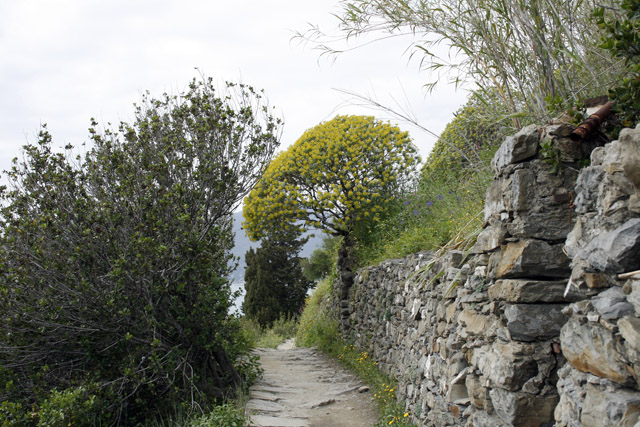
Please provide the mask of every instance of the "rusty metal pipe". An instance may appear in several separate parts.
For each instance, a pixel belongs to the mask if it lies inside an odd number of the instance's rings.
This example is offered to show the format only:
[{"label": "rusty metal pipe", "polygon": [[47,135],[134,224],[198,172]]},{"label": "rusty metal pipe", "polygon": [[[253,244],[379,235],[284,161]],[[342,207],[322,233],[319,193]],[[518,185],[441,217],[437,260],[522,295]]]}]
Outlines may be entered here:
[{"label": "rusty metal pipe", "polygon": [[604,120],[611,114],[612,106],[610,101],[605,104],[597,111],[591,115],[576,128],[569,136],[572,140],[577,141],[582,141],[601,125]]}]

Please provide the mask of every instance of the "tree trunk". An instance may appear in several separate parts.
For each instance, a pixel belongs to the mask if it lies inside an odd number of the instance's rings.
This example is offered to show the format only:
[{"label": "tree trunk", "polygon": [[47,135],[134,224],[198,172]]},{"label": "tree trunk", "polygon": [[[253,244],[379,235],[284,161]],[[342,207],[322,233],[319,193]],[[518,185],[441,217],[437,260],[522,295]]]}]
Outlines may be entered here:
[{"label": "tree trunk", "polygon": [[350,290],[354,282],[354,273],[353,271],[354,261],[352,253],[353,243],[349,235],[346,235],[338,252],[337,264],[338,278],[336,285],[336,294],[339,306],[340,320],[340,327],[344,333],[349,331],[349,317],[350,313],[349,306],[349,296]]}]

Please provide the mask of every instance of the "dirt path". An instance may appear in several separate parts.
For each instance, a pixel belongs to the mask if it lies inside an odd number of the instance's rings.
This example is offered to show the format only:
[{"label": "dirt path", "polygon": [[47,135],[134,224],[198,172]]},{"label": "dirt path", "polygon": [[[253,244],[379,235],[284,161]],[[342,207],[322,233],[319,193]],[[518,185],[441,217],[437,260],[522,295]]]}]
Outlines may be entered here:
[{"label": "dirt path", "polygon": [[275,349],[257,349],[264,372],[264,376],[251,387],[250,398],[246,408],[251,420],[251,427],[370,427],[377,422],[376,407],[370,392],[355,376],[341,368],[337,362],[329,359],[313,348],[296,348],[292,339]]}]

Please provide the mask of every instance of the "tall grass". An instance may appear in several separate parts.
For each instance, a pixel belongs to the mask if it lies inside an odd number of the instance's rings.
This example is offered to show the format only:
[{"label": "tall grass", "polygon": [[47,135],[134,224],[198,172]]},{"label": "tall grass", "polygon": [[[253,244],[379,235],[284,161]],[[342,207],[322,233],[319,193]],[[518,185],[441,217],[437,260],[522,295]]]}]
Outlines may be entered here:
[{"label": "tall grass", "polygon": [[243,334],[253,348],[275,348],[280,344],[291,338],[295,338],[298,327],[298,317],[292,317],[282,316],[274,322],[272,326],[267,328],[262,328],[257,321],[244,317],[240,319]]},{"label": "tall grass", "polygon": [[506,135],[513,132],[513,128],[493,119],[505,112],[504,108],[491,110],[484,106],[478,96],[471,96],[467,104],[458,111],[455,118],[446,127],[422,169],[421,176],[413,191],[398,195],[390,216],[376,226],[366,238],[357,241],[356,252],[359,267],[376,264],[386,259],[397,258],[421,251],[438,249],[452,242],[461,241],[481,228],[483,220],[484,196],[493,176],[489,166],[491,159]]}]

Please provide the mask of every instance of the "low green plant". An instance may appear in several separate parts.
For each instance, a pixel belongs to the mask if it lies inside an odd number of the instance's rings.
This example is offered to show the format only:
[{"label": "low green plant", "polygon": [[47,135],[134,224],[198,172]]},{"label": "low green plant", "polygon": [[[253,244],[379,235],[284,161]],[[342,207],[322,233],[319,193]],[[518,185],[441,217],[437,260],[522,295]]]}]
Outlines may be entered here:
[{"label": "low green plant", "polygon": [[331,296],[333,277],[329,277],[319,281],[313,293],[307,298],[305,306],[301,315],[296,336],[296,345],[304,347],[315,346],[326,352],[330,352],[336,341],[340,339],[337,322],[323,307],[327,304]]},{"label": "low green plant", "polygon": [[252,348],[275,348],[288,339],[295,337],[298,327],[298,317],[291,317],[282,316],[274,321],[271,327],[262,328],[256,320],[243,317],[241,320],[243,334],[251,344]]},{"label": "low green plant", "polygon": [[225,404],[214,407],[209,413],[193,419],[188,422],[187,427],[244,427],[248,421],[244,415],[243,410],[231,404]]},{"label": "low green plant", "polygon": [[169,409],[169,413],[147,421],[144,425],[146,427],[171,427],[175,426],[192,427],[244,427],[248,424],[248,420],[244,413],[244,399],[241,397],[234,401],[212,406],[203,411],[196,411],[183,405],[176,405]]},{"label": "low green plant", "polygon": [[557,174],[560,170],[562,162],[562,154],[559,149],[554,148],[550,140],[542,143],[540,147],[540,151],[542,159],[545,163],[549,165],[549,172],[553,174]]},{"label": "low green plant", "polygon": [[413,425],[410,421],[410,413],[405,410],[404,402],[399,402],[396,395],[397,383],[389,378],[379,370],[378,362],[372,359],[368,352],[358,350],[354,344],[344,344],[339,352],[336,356],[341,363],[350,370],[359,376],[363,381],[369,385],[373,392],[374,398],[378,406],[379,414],[379,420],[377,426],[398,425]]},{"label": "low green plant", "polygon": [[40,427],[65,427],[69,425],[94,425],[96,421],[96,416],[98,412],[99,400],[95,394],[92,394],[90,388],[83,386],[79,386],[59,391],[54,389],[49,394],[48,398],[42,403],[38,412],[38,421],[37,425]]}]

